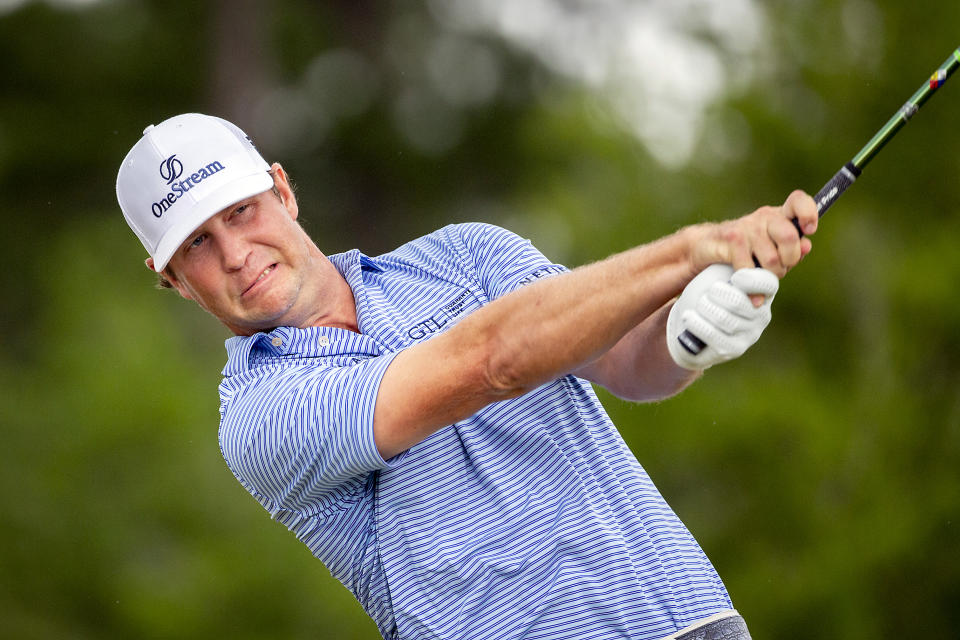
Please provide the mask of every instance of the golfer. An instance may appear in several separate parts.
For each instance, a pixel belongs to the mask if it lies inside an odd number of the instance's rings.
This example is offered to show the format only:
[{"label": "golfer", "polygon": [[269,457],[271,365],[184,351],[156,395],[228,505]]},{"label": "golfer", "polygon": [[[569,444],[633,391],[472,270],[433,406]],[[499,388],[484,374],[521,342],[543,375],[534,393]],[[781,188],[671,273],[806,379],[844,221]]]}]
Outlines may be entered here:
[{"label": "golfer", "polygon": [[[779,279],[811,250],[810,240],[796,233],[794,217],[807,236],[816,230],[817,210],[811,197],[795,191],[781,207],[766,207],[729,222],[696,225],[573,271],[548,260],[528,242],[499,227],[476,223],[450,225],[375,258],[356,250],[326,256],[298,225],[298,205],[283,167],[265,162],[246,135],[227,120],[186,113],[147,128],[121,164],[117,182],[118,199],[126,220],[150,254],[145,263],[182,296],[194,301],[231,330],[220,392],[220,446],[231,472],[271,516],[291,530],[355,596],[386,639],[744,639],[750,636],[712,565],[629,450],[594,394],[591,381],[628,400],[651,402],[671,396],[690,384],[705,368],[744,353],[766,327]],[[687,329],[707,345],[694,356],[677,339]]]}]

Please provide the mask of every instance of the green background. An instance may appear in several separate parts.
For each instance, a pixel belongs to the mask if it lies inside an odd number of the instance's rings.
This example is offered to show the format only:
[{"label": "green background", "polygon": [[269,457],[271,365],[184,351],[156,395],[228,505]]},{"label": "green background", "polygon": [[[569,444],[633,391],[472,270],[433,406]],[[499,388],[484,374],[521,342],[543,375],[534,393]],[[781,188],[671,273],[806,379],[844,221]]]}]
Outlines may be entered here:
[{"label": "green background", "polygon": [[[237,485],[218,454],[216,392],[226,330],[172,292],[155,291],[142,248],[124,224],[113,195],[116,168],[145,125],[188,110],[232,118],[295,178],[306,228],[328,254],[357,246],[374,255],[449,222],[479,220],[504,225],[530,238],[553,259],[575,266],[656,238],[689,223],[728,218],[783,199],[795,187],[815,192],[889,117],[960,43],[958,2],[834,1],[520,2],[545,20],[457,21],[444,1],[0,2],[0,278],[3,348],[0,352],[0,638],[375,638],[376,630],[347,591]],[[952,638],[960,627],[960,300],[960,189],[960,80],[954,80],[898,136],[824,219],[813,253],[782,284],[769,330],[745,358],[714,369],[678,398],[644,407],[602,396],[632,449],[712,558],[756,638]],[[573,17],[599,30],[591,42],[622,51],[639,44],[617,37],[617,28],[646,26],[672,43],[641,59],[627,57],[602,81],[559,64],[568,58],[585,68],[609,55],[587,47],[548,48]],[[655,85],[665,77],[700,95],[688,124],[665,125],[682,90]],[[632,96],[636,119],[626,118],[616,96]]]}]

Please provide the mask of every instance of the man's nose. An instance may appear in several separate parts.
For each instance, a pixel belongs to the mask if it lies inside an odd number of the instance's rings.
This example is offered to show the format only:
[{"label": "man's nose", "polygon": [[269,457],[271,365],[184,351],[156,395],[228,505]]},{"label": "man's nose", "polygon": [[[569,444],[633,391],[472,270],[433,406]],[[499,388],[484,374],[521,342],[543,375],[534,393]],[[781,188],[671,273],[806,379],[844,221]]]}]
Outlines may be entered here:
[{"label": "man's nose", "polygon": [[250,246],[240,234],[227,232],[222,234],[220,238],[220,245],[222,264],[225,271],[235,271],[244,267],[250,254]]}]

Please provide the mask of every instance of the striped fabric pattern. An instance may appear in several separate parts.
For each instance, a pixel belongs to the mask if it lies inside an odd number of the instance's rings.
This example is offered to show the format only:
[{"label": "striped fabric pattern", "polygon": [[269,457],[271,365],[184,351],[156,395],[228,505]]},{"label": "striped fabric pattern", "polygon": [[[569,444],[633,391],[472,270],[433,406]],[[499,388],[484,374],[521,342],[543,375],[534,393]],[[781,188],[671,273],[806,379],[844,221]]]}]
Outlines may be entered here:
[{"label": "striped fabric pattern", "polygon": [[246,338],[230,338],[221,387],[220,447],[231,471],[273,517],[288,527],[358,599],[385,638],[436,639],[491,638],[662,638],[703,618],[733,608],[723,584],[692,536],[671,510],[617,432],[588,383],[573,376],[562,377],[519,398],[490,405],[467,420],[451,425],[389,461],[380,459],[373,441],[372,422],[379,380],[397,352],[445,330],[473,310],[529,282],[565,271],[542,256],[530,243],[497,226],[473,224],[452,225],[372,259],[355,250],[329,257],[354,289],[361,334],[328,327],[284,328]]}]

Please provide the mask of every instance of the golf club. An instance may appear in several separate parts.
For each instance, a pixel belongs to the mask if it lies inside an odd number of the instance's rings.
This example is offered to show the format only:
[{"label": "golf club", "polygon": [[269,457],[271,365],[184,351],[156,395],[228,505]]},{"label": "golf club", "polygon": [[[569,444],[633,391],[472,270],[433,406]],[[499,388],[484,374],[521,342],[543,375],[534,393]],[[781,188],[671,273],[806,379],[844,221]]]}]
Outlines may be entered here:
[{"label": "golf club", "polygon": [[[960,46],[947,59],[880,130],[873,137],[861,150],[834,175],[814,197],[820,218],[828,210],[839,197],[860,175],[863,169],[894,136],[917,112],[920,108],[946,81],[960,66]],[[686,330],[678,336],[678,340],[685,350],[694,355],[699,354],[707,345],[690,331]],[[797,220],[792,219],[801,239],[804,235]],[[755,264],[759,265],[754,257]]]}]

